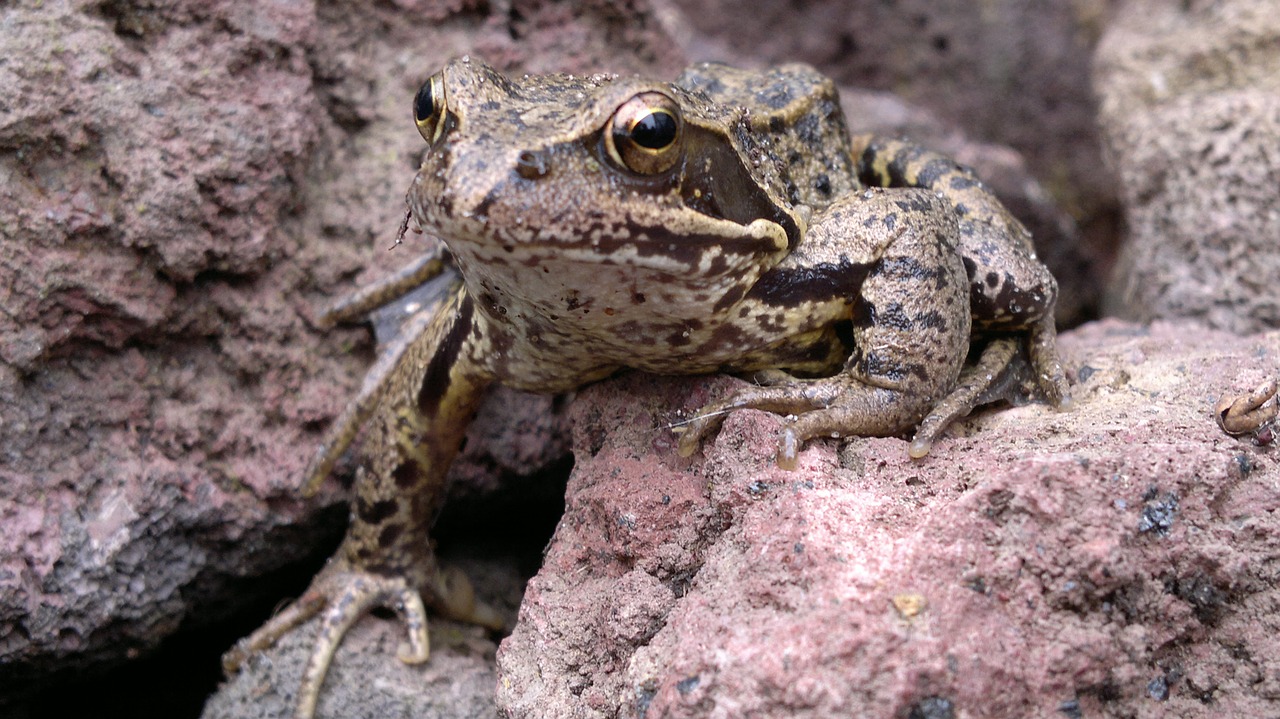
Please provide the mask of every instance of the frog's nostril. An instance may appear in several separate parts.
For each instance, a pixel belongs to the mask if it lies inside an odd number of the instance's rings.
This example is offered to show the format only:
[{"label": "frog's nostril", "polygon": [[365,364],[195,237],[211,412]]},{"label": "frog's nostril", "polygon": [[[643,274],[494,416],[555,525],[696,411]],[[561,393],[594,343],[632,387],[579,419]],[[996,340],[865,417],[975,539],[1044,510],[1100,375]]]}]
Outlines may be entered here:
[{"label": "frog's nostril", "polygon": [[516,162],[516,172],[525,179],[536,179],[549,174],[549,167],[545,154],[528,150],[524,150],[518,154]]}]

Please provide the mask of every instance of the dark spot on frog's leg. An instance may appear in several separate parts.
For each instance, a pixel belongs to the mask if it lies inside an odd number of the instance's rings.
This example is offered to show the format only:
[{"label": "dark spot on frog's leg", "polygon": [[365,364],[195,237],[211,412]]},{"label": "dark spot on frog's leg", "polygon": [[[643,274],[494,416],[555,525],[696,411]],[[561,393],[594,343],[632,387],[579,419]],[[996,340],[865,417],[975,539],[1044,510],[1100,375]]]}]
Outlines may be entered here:
[{"label": "dark spot on frog's leg", "polygon": [[979,185],[980,183],[973,178],[962,174],[957,174],[952,177],[949,184],[950,190],[967,190]]},{"label": "dark spot on frog's leg", "polygon": [[938,179],[950,173],[956,173],[961,171],[960,166],[952,160],[941,158],[936,158],[929,161],[917,172],[915,186],[932,189]]},{"label": "dark spot on frog's leg", "polygon": [[909,371],[899,363],[892,361],[887,355],[874,351],[864,353],[861,359],[862,370],[868,376],[884,378],[892,382],[897,382],[902,380]]},{"label": "dark spot on frog's leg", "polygon": [[934,311],[927,311],[916,316],[914,323],[917,329],[945,329],[947,326],[947,319],[940,312]]},{"label": "dark spot on frog's leg", "polygon": [[896,226],[897,218],[897,213],[889,213],[883,217],[883,223],[886,229],[892,232]]},{"label": "dark spot on frog's leg", "polygon": [[907,331],[915,328],[915,322],[900,303],[893,302],[887,303],[884,308],[877,311],[876,316],[876,326],[887,327],[902,331]]},{"label": "dark spot on frog's leg", "polygon": [[398,465],[392,472],[392,476],[396,486],[400,489],[410,489],[417,486],[422,483],[423,475],[422,468],[416,461],[409,459]]},{"label": "dark spot on frog's leg", "polygon": [[403,526],[399,524],[389,524],[383,528],[379,535],[378,542],[379,546],[385,547],[389,547],[394,545],[396,541],[402,534],[404,530]]},{"label": "dark spot on frog's leg", "polygon": [[889,259],[882,260],[880,264],[881,271],[888,276],[899,279],[920,280],[946,278],[947,273],[943,267],[925,265],[914,258],[904,257],[896,257]]},{"label": "dark spot on frog's leg", "polygon": [[772,133],[780,133],[786,129],[783,118],[775,115],[770,117],[769,122],[769,128]]},{"label": "dark spot on frog's leg", "polygon": [[935,206],[931,204],[927,196],[922,196],[917,194],[913,194],[910,200],[896,200],[894,204],[901,210],[913,215],[917,215],[926,214],[935,211]]},{"label": "dark spot on frog's leg", "polygon": [[436,353],[432,357],[423,378],[417,399],[418,410],[425,416],[434,416],[439,407],[439,403],[448,389],[450,373],[458,358],[462,346],[472,329],[474,307],[471,299],[468,295],[462,301],[457,311],[458,314]]},{"label": "dark spot on frog's leg", "polygon": [[895,159],[889,163],[886,169],[888,173],[887,180],[887,187],[896,188],[907,187],[909,183],[904,171],[902,164]]},{"label": "dark spot on frog's leg", "polygon": [[1000,280],[999,276],[996,272],[992,271],[987,274],[986,278],[986,282],[987,286],[991,288],[995,288],[999,284]]},{"label": "dark spot on frog's leg", "polygon": [[666,338],[666,344],[673,347],[681,347],[690,343],[690,337],[688,333],[682,330],[671,332],[671,334]]},{"label": "dark spot on frog's leg", "polygon": [[832,190],[830,178],[826,173],[820,173],[815,178],[813,184],[813,189],[825,196],[829,196]]},{"label": "dark spot on frog's leg", "polygon": [[389,499],[372,502],[358,496],[356,503],[356,513],[360,520],[368,524],[379,524],[394,515],[399,505],[395,500]]}]

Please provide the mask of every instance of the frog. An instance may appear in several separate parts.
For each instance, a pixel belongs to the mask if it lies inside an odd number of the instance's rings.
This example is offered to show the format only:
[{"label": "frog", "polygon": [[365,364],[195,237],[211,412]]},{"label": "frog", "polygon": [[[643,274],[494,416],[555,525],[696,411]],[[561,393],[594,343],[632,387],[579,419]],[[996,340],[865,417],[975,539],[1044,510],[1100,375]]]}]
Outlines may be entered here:
[{"label": "frog", "polygon": [[331,309],[327,322],[353,320],[434,278],[446,285],[383,350],[353,403],[334,421],[307,471],[306,492],[314,492],[365,427],[348,532],[338,551],[301,597],[226,655],[228,671],[317,615],[317,639],[301,680],[295,716],[312,717],[335,649],[353,623],[375,607],[393,608],[408,633],[398,658],[415,664],[429,659],[427,606],[437,615],[500,630],[503,618],[480,600],[463,574],[437,563],[429,529],[444,499],[445,477],[487,388],[495,384],[542,393],[566,393],[626,370],[669,375],[730,374],[751,380],[695,413],[674,444],[680,456],[694,455],[730,412],[752,409],[781,415],[776,462],[794,469],[806,444],[825,437],[903,436],[909,456],[923,460],[949,424],[1008,392],[1015,375],[1024,393],[1063,409],[1070,405],[1069,385],[1056,349],[1056,281],[1036,255],[1029,233],[970,168],[908,141],[849,133],[834,82],[806,64],[786,64],[755,72],[712,62],[692,65],[674,80],[609,74],[508,76],[480,60],[462,56],[429,77],[413,99],[414,121],[427,146],[408,193],[401,238],[411,226],[441,239],[437,249]]}]

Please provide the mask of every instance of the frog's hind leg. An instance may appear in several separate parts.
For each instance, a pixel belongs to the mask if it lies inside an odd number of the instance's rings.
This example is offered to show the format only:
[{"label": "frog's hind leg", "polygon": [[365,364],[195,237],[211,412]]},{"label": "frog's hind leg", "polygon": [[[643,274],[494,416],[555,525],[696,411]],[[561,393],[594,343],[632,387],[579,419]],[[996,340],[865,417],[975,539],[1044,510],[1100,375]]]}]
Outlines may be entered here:
[{"label": "frog's hind leg", "polygon": [[1058,289],[1056,281],[1036,256],[1030,232],[999,200],[973,170],[948,157],[906,141],[860,135],[854,140],[859,179],[872,186],[924,188],[939,193],[954,207],[960,229],[960,248],[970,286],[974,333],[1026,331],[1029,356],[1041,394],[1053,405],[1064,409],[1070,402],[1069,385],[1056,352],[1056,331],[1052,317]]},{"label": "frog's hind leg", "polygon": [[935,406],[918,426],[908,451],[913,460],[927,456],[938,436],[954,421],[969,414],[974,408],[1005,396],[1017,379],[1012,371],[1014,360],[1019,350],[1018,339],[1014,337],[995,338],[984,347],[976,363],[965,367],[951,393]]},{"label": "frog's hind leg", "polygon": [[822,225],[812,227],[806,241],[819,247],[867,249],[868,273],[857,290],[857,296],[847,298],[852,318],[853,351],[841,372],[831,377],[787,383],[777,372],[767,375],[769,386],[749,387],[703,409],[681,436],[679,451],[688,457],[729,411],[751,408],[789,415],[779,444],[778,463],[785,468],[794,467],[800,446],[811,437],[896,434],[917,424],[953,387],[968,351],[971,326],[964,269],[956,248],[956,224],[948,206],[933,193],[917,190],[863,192],[830,208]]},{"label": "frog's hind leg", "polygon": [[298,718],[310,717],[335,649],[350,626],[373,607],[390,606],[400,614],[408,629],[408,649],[398,654],[408,662],[426,661],[428,650],[425,605],[446,616],[489,627],[502,627],[502,619],[495,611],[476,602],[472,588],[461,574],[444,570],[437,564],[429,531],[445,493],[445,473],[459,450],[465,431],[492,377],[480,362],[487,352],[473,303],[459,284],[422,331],[412,336],[385,377],[365,444],[363,465],[357,475],[351,520],[344,543],[298,602],[245,640],[223,660],[231,671],[251,653],[274,643],[279,637],[313,616],[321,616],[319,635],[303,675],[296,712]]}]

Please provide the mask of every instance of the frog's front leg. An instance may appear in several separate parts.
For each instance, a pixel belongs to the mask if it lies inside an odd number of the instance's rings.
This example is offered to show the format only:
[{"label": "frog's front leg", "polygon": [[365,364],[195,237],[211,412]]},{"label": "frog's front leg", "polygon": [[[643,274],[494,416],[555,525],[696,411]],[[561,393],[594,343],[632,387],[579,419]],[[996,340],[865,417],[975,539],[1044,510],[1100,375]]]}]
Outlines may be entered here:
[{"label": "frog's front leg", "polygon": [[[955,216],[946,202],[933,193],[921,190],[868,190],[838,201],[810,228],[795,266],[779,265],[773,278],[767,275],[747,297],[768,309],[771,300],[794,303],[794,288],[786,274],[816,276],[840,266],[848,276],[812,287],[814,307],[841,303],[851,324],[852,351],[842,371],[832,377],[787,382],[776,374],[772,385],[747,388],[703,409],[680,438],[680,452],[688,457],[729,411],[750,408],[797,416],[788,420],[780,440],[778,460],[783,467],[794,467],[799,446],[814,436],[893,435],[918,424],[954,386],[969,348],[970,324],[967,280],[958,250],[958,230]],[[787,288],[785,296],[771,297],[768,287]]]},{"label": "frog's front leg", "polygon": [[312,717],[323,680],[336,648],[351,625],[370,610],[384,605],[393,608],[408,625],[408,644],[398,655],[409,664],[426,661],[429,651],[424,603],[442,615],[494,628],[503,624],[496,612],[476,602],[470,584],[461,574],[440,569],[428,533],[444,497],[446,474],[491,377],[480,365],[482,339],[471,299],[459,284],[419,335],[408,343],[384,384],[385,389],[365,442],[363,463],[357,474],[350,524],[342,546],[298,601],[241,642],[223,661],[231,671],[250,654],[273,644],[279,637],[316,614],[322,618],[316,643],[303,675],[296,708],[297,718]]}]

